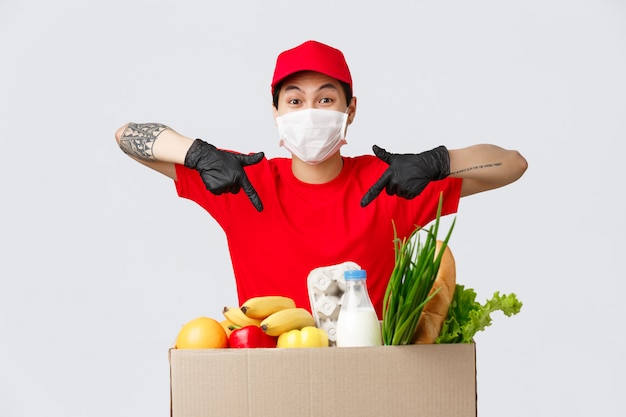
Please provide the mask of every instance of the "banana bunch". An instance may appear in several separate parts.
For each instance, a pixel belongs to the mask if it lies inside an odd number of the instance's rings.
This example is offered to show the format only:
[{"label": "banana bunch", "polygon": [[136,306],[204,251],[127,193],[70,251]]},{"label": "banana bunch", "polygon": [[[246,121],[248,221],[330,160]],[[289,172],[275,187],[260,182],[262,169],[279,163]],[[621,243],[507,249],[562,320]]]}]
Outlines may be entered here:
[{"label": "banana bunch", "polygon": [[235,327],[243,327],[251,325],[260,326],[261,320],[257,319],[251,318],[244,314],[242,310],[238,307],[230,307],[226,306],[223,310],[223,314],[226,319]]},{"label": "banana bunch", "polygon": [[262,296],[250,298],[242,304],[241,311],[248,317],[261,320],[266,318],[272,314],[281,310],[296,307],[295,301],[289,297],[279,296]]},{"label": "banana bunch", "polygon": [[280,296],[261,296],[250,298],[239,307],[224,307],[223,312],[224,317],[235,327],[242,327],[252,325],[258,326],[267,334],[271,336],[278,336],[283,333],[291,330],[298,329],[308,326],[315,326],[315,320],[311,313],[303,308],[297,308],[294,300],[288,297]]},{"label": "banana bunch", "polygon": [[283,333],[293,330],[299,330],[306,326],[315,327],[315,320],[311,313],[303,308],[296,308],[294,307],[281,310],[272,314],[263,320],[262,321],[260,327],[265,333],[271,336],[279,336]]}]

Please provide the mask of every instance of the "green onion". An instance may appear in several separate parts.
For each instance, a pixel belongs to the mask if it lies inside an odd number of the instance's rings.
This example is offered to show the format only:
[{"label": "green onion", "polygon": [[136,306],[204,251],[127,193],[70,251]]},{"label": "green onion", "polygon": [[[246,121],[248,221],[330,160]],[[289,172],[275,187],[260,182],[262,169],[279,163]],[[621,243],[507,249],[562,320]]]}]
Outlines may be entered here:
[{"label": "green onion", "polygon": [[[384,296],[383,304],[382,336],[384,345],[404,345],[413,343],[415,332],[424,306],[436,293],[430,294],[439,269],[440,262],[452,232],[456,219],[454,219],[437,255],[435,256],[437,237],[443,201],[441,194],[434,224],[428,230],[418,226],[407,238],[399,239],[394,223],[394,235],[395,265]],[[420,231],[426,234],[425,240],[422,244]]]}]

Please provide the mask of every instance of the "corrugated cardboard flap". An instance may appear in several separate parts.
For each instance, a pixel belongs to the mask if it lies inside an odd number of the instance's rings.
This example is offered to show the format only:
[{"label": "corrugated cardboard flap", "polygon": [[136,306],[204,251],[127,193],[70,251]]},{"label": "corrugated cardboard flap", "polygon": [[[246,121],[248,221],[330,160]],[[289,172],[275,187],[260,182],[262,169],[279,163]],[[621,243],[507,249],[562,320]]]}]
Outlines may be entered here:
[{"label": "corrugated cardboard flap", "polygon": [[474,344],[457,345],[428,345],[390,346],[359,348],[267,349],[170,350],[172,409],[172,417],[246,417],[312,416],[372,417],[389,416],[468,417],[476,415],[476,373]]}]

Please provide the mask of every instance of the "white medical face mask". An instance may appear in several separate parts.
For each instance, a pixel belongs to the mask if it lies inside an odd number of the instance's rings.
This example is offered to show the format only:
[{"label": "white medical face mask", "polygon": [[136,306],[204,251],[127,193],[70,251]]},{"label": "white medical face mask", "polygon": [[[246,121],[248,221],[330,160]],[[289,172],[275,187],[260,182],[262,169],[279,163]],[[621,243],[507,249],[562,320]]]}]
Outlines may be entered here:
[{"label": "white medical face mask", "polygon": [[348,116],[347,112],[319,109],[306,109],[290,112],[276,118],[280,140],[279,145],[284,147],[301,160],[309,164],[317,164],[326,160],[342,146],[347,143],[345,139]]}]

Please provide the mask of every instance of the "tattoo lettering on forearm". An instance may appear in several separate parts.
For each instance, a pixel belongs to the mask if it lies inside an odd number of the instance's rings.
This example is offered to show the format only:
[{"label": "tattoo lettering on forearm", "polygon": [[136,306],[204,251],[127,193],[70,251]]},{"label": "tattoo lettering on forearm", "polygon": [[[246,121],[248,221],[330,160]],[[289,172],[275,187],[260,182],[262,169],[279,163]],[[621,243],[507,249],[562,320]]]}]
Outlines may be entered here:
[{"label": "tattoo lettering on forearm", "polygon": [[125,130],[120,141],[120,147],[126,154],[145,160],[156,160],[153,153],[153,147],[157,138],[161,133],[169,128],[163,124],[153,123],[138,124],[134,123],[130,123]]},{"label": "tattoo lettering on forearm", "polygon": [[502,166],[502,162],[498,162],[494,163],[487,163],[470,167],[461,169],[454,172],[451,172],[450,175],[454,175],[480,169],[497,167]]}]

